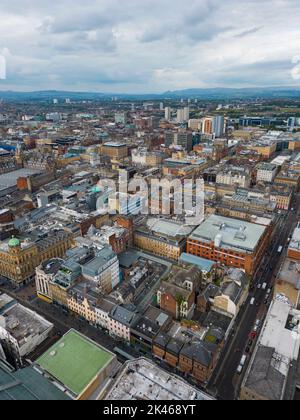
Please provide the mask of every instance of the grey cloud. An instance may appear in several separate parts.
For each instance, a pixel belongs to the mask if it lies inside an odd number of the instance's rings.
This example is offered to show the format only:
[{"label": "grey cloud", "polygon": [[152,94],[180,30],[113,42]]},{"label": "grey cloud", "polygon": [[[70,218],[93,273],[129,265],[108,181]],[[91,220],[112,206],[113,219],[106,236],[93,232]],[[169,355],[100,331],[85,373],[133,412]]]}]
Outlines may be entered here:
[{"label": "grey cloud", "polygon": [[235,38],[242,38],[249,35],[254,34],[258,32],[263,28],[261,27],[257,27],[247,30],[244,31],[238,34],[234,35]]},{"label": "grey cloud", "polygon": [[[207,87],[217,85],[231,86],[270,83],[273,79],[284,84],[289,82],[288,76],[289,64],[293,55],[300,54],[299,22],[300,14],[300,4],[298,0],[226,0],[191,0],[187,3],[180,0],[88,0],[84,3],[71,0],[62,0],[55,2],[48,0],[1,0],[0,53],[3,47],[9,51],[7,59],[9,72],[7,83],[19,89],[31,85],[33,89],[69,86],[111,90],[110,84],[114,89],[146,91],[164,91],[169,89],[171,83],[167,77],[155,77],[161,69],[173,69],[172,88],[181,88],[181,84],[203,82]],[[249,50],[251,56],[246,61],[244,56]],[[5,88],[5,80],[0,86]]]}]

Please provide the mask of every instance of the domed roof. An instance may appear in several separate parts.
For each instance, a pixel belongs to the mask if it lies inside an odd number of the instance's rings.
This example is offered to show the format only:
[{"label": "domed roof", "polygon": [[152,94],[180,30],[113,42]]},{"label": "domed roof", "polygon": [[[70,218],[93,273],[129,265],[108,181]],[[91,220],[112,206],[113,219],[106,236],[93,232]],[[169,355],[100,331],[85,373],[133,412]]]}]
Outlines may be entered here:
[{"label": "domed roof", "polygon": [[14,237],[9,241],[9,243],[8,244],[10,248],[16,248],[16,247],[20,246],[20,240]]}]

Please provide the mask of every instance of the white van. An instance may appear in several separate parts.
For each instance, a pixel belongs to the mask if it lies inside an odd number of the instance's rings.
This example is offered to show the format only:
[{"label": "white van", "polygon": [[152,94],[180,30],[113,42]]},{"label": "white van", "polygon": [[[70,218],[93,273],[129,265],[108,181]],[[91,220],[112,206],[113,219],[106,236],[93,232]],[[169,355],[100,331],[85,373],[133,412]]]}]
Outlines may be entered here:
[{"label": "white van", "polygon": [[239,365],[237,369],[237,374],[241,375],[241,374],[243,370],[243,366],[241,365]]},{"label": "white van", "polygon": [[245,355],[244,354],[240,362],[240,366],[244,367],[245,363],[247,359],[247,356]]}]

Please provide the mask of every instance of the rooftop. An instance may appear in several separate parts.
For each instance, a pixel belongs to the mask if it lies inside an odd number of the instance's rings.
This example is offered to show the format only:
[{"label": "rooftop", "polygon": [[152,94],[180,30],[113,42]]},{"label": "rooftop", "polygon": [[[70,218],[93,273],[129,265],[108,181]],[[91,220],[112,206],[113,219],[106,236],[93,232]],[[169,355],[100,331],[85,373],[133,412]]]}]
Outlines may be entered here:
[{"label": "rooftop", "polygon": [[190,226],[184,225],[181,223],[176,222],[171,220],[161,219],[150,218],[147,222],[147,226],[152,232],[170,237],[185,237],[189,235],[192,231],[194,228]]},{"label": "rooftop", "polygon": [[118,306],[114,308],[111,313],[111,318],[123,324],[123,325],[130,326],[132,323],[135,317],[135,313],[122,306]]},{"label": "rooftop", "polygon": [[126,143],[116,142],[106,142],[104,145],[104,147],[117,147],[115,148],[122,147],[127,147],[127,144]]},{"label": "rooftop", "polygon": [[16,304],[16,302],[13,298],[6,294],[0,294],[0,314],[9,307],[15,304]]},{"label": "rooftop", "polygon": [[272,304],[261,333],[257,347],[244,380],[244,386],[253,390],[268,399],[273,400],[281,400],[285,391],[285,385],[293,362],[297,361],[299,356],[300,340],[300,311],[293,309],[286,298],[278,295],[276,299]]},{"label": "rooftop", "polygon": [[51,329],[53,325],[36,313],[25,307],[15,302],[15,304],[11,306],[10,305],[5,307],[0,310],[0,325],[13,336],[13,338],[17,340],[18,344],[20,347],[26,344],[27,340],[29,340],[36,336],[40,336],[50,329]]},{"label": "rooftop", "polygon": [[179,262],[183,263],[190,264],[197,266],[201,271],[209,273],[212,269],[214,267],[215,263],[209,260],[198,257],[190,254],[182,253],[180,257],[180,258]]},{"label": "rooftop", "polygon": [[284,262],[278,275],[278,279],[279,281],[283,281],[289,283],[295,287],[296,289],[300,291],[300,262],[292,259],[286,258]]},{"label": "rooftop", "polygon": [[116,258],[117,258],[115,253],[108,247],[104,247],[100,252],[98,252],[95,258],[83,265],[82,270],[83,275],[92,276],[92,277],[96,276],[101,273],[106,265],[113,262],[112,261]]},{"label": "rooftop", "polygon": [[214,215],[212,215],[199,226],[192,234],[189,239],[208,243],[215,242],[216,248],[221,248],[235,250],[239,252],[245,252],[252,253],[254,252],[259,241],[266,231],[266,227],[256,224],[246,222],[235,219]]},{"label": "rooftop", "polygon": [[44,262],[40,267],[46,275],[47,275],[51,274],[54,275],[58,272],[61,267],[63,263],[63,260],[61,259],[55,258],[57,259],[51,259]]},{"label": "rooftop", "polygon": [[275,164],[266,162],[262,162],[257,165],[257,170],[266,171],[270,171],[272,172],[276,170],[277,168],[277,166]]},{"label": "rooftop", "polygon": [[35,175],[41,172],[40,170],[30,169],[18,169],[20,170],[13,171],[5,174],[1,174],[0,177],[0,190],[11,188],[17,185],[17,182],[18,178],[32,176],[30,175]]},{"label": "rooftop", "polygon": [[118,255],[120,266],[123,268],[129,268],[133,266],[139,259],[139,256],[133,251],[126,251]]},{"label": "rooftop", "polygon": [[[278,369],[285,374],[288,369],[289,365],[285,360],[289,361],[298,359],[300,344],[300,312],[292,308],[289,303],[277,299],[273,303],[271,307],[260,338],[260,345],[276,349],[276,352],[282,357],[282,362],[278,364]],[[290,316],[294,326],[292,329],[288,323]]]},{"label": "rooftop", "polygon": [[285,382],[285,376],[275,369],[271,364],[275,362],[276,358],[275,350],[271,348],[260,346],[255,356],[251,371],[249,375],[245,384],[246,387],[253,389],[260,395],[262,395],[271,400],[275,400],[277,401],[282,399],[282,395]]},{"label": "rooftop", "polygon": [[74,330],[70,330],[66,335],[37,360],[37,365],[57,380],[70,391],[77,396],[81,394],[84,390],[91,382],[114,358],[114,354],[105,349]]},{"label": "rooftop", "polygon": [[27,367],[16,372],[12,370],[5,364],[0,364],[0,401],[8,400],[13,401],[28,401],[37,400],[48,401],[69,400],[70,398],[60,390],[49,380],[36,371],[33,367]]},{"label": "rooftop", "polygon": [[128,363],[127,362],[116,383],[105,399],[108,400],[150,400],[154,401],[173,400],[191,401],[200,400],[212,400],[212,398],[193,387],[178,377],[170,373],[165,372],[155,364],[147,359],[142,358]]},{"label": "rooftop", "polygon": [[295,229],[293,233],[293,235],[291,241],[289,245],[289,249],[291,249],[299,251],[300,249],[300,223]]}]

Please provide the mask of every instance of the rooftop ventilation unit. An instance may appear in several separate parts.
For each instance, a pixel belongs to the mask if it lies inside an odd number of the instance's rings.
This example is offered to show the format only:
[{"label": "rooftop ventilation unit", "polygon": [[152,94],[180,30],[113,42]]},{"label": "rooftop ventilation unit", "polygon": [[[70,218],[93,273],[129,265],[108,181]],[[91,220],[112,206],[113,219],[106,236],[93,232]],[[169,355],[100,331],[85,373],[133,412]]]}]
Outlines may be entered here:
[{"label": "rooftop ventilation unit", "polygon": [[215,237],[215,239],[214,243],[216,248],[219,248],[221,246],[222,240],[222,236],[223,235],[219,234]]}]

